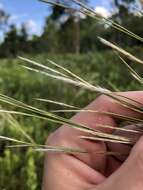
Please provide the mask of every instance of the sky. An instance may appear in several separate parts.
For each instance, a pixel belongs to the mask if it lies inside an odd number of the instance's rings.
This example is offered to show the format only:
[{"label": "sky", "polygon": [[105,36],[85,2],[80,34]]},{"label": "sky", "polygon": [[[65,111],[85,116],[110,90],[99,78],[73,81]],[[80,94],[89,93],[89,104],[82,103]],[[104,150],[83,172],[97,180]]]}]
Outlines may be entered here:
[{"label": "sky", "polygon": [[[0,9],[2,8],[8,13],[11,15],[9,23],[10,21],[11,25],[12,23],[16,24],[16,25],[19,29],[22,23],[25,23],[27,29],[30,35],[34,34],[39,35],[43,32],[42,31],[44,24],[44,18],[50,13],[50,9],[48,5],[37,0],[0,0]],[[110,0],[90,0],[90,5],[95,8],[96,8],[97,11],[102,12],[104,13],[102,14],[108,14],[108,10],[110,7]],[[0,38],[2,37],[2,33],[0,30]]]}]

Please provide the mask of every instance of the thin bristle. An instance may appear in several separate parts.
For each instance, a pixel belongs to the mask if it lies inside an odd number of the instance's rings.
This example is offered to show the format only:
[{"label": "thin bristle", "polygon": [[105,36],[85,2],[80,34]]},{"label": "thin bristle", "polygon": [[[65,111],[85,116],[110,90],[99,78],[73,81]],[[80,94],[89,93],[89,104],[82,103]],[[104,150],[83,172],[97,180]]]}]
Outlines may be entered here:
[{"label": "thin bristle", "polygon": [[94,141],[98,141],[107,142],[116,143],[125,144],[132,145],[135,143],[131,140],[127,139],[123,141],[121,140],[111,139],[99,137],[96,137],[92,136],[94,137],[84,136],[80,136],[81,139],[89,140]]}]

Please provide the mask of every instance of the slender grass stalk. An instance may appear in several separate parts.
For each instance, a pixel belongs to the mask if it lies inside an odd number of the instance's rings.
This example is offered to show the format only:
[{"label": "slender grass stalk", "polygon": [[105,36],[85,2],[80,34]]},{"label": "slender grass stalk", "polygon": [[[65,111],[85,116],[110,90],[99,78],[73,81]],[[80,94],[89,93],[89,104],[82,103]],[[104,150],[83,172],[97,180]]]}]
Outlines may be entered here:
[{"label": "slender grass stalk", "polygon": [[104,138],[103,137],[99,137],[89,136],[91,137],[87,136],[80,136],[81,139],[83,139],[95,141],[100,141],[107,142],[116,143],[125,144],[132,145],[135,143],[127,139],[124,139],[124,141],[117,140]]},{"label": "slender grass stalk", "polygon": [[141,76],[129,65],[128,64],[121,56],[118,56],[120,59],[128,69],[131,74],[139,83],[143,84],[143,80]]},{"label": "slender grass stalk", "polygon": [[60,102],[55,101],[46,99],[36,98],[36,100],[43,102],[54,104],[59,105],[63,107],[71,108],[76,109],[80,109],[78,107],[67,104]]},{"label": "slender grass stalk", "polygon": [[3,118],[7,121],[9,122],[7,123],[9,123],[12,128],[13,126],[16,130],[20,130],[19,131],[29,142],[34,143],[36,142],[30,137],[28,133],[25,132],[25,131],[19,123],[11,114],[7,112],[2,112],[5,110],[0,110],[0,113],[3,113],[1,114]]},{"label": "slender grass stalk", "polygon": [[143,64],[143,61],[140,59],[136,57],[130,53],[126,51],[118,46],[104,39],[105,38],[98,37],[101,42],[102,43],[106,45],[107,46],[108,46],[114,50],[115,50],[120,53],[126,57],[130,60],[138,63]]},{"label": "slender grass stalk", "polygon": [[[86,81],[81,78],[80,77],[78,81],[78,77],[73,73],[71,75],[76,77],[72,79],[69,77],[62,77],[57,75],[53,75],[53,74],[48,72],[42,71],[39,69],[34,69],[30,67],[24,66],[24,68],[38,73],[43,74],[47,76],[55,79],[58,80],[74,85],[85,89],[94,92],[98,92],[98,93],[106,95],[112,98],[117,101],[124,106],[128,107],[128,108],[138,112],[142,111],[142,107],[140,103],[132,100],[126,97],[124,97],[118,94],[113,93],[107,89],[103,88],[102,88],[99,86],[95,86]],[[29,63],[29,60],[23,58],[21,59]],[[67,69],[64,69],[65,72],[65,70],[69,71]],[[72,73],[71,72],[71,71],[68,72]],[[31,61],[30,62],[31,64]]]},{"label": "slender grass stalk", "polygon": [[3,140],[12,142],[18,144],[16,145],[10,145],[5,147],[10,148],[23,148],[30,147],[34,149],[32,150],[38,151],[36,150],[55,152],[73,153],[87,153],[87,151],[74,148],[75,149],[64,147],[57,147],[59,146],[53,147],[55,146],[41,145],[37,144],[29,143],[25,141],[17,140],[17,139],[4,136],[0,136],[0,140]]}]

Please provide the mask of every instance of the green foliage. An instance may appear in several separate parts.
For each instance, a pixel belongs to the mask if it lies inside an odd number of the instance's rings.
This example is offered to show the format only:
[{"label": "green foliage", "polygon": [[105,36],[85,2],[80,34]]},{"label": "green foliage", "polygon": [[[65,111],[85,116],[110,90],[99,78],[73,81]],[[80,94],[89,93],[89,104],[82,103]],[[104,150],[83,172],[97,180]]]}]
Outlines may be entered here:
[{"label": "green foliage", "polygon": [[[49,78],[36,73],[32,73],[22,68],[20,65],[22,61],[15,59],[4,59],[0,61],[0,86],[1,92],[17,99],[46,110],[52,110],[60,108],[56,105],[46,104],[35,101],[34,98],[46,98],[67,103],[76,106],[83,107],[91,101],[94,100],[97,95],[72,86]],[[113,52],[108,51],[103,53],[96,52],[92,54],[78,55],[69,54],[65,55],[40,54],[36,56],[27,56],[39,62],[47,64],[46,58],[52,59],[58,63],[74,72],[78,75],[84,78],[93,84],[98,85],[96,84],[112,89],[117,88],[122,91],[125,90],[134,90],[142,88],[130,75],[122,63]],[[42,178],[43,154],[25,148],[21,149],[16,148],[12,149],[5,149],[5,146],[9,144],[1,141],[0,144],[0,189],[13,190],[17,189],[26,190],[37,190],[41,188]],[[20,123],[23,128],[38,144],[44,144],[45,141],[49,133],[54,130],[58,126],[47,122],[32,118],[15,117]],[[0,119],[0,134],[21,139],[23,139],[18,130],[5,120],[2,116]],[[138,52],[138,56],[142,57],[142,50],[138,47],[130,51],[134,52]],[[141,65],[135,66],[133,65],[138,71],[143,72]],[[61,115],[70,118],[72,114],[61,114]]]},{"label": "green foliage", "polygon": [[[142,36],[143,31],[142,30],[140,26],[141,25],[143,25],[140,23],[143,23],[143,17],[138,15],[138,12],[140,12],[134,9],[138,9],[134,7],[137,7],[136,2],[135,0],[114,0],[114,3],[117,10],[112,16],[112,20],[120,24],[127,29],[140,36]],[[134,39],[132,39],[129,37],[118,31],[115,32],[111,27],[108,32],[109,35],[113,35],[108,39],[116,41],[119,45],[120,44],[125,47],[129,46],[133,45],[132,46],[141,44],[143,44]],[[135,27],[136,26],[138,27]]]},{"label": "green foliage", "polygon": [[36,172],[35,160],[33,155],[33,151],[30,149],[29,149],[26,154],[26,161],[25,163],[27,167],[25,169],[25,175],[27,180],[25,180],[26,186],[26,188],[32,190],[36,190],[37,188],[37,184],[38,180]]},{"label": "green foliage", "polygon": [[6,34],[5,32],[4,42],[1,44],[0,49],[0,57],[11,57],[15,56],[14,57],[18,54],[20,54],[26,51],[28,46],[28,35],[26,29],[24,25],[22,26],[20,31],[18,31],[15,25],[11,25],[9,30]]},{"label": "green foliage", "polygon": [[16,25],[11,25],[10,28],[9,32],[6,33],[5,37],[5,41],[1,46],[1,50],[3,49],[5,51],[1,51],[1,55],[2,54],[4,53],[4,56],[16,56],[17,51],[18,47],[18,37],[17,39],[18,34],[17,30],[15,26]]}]

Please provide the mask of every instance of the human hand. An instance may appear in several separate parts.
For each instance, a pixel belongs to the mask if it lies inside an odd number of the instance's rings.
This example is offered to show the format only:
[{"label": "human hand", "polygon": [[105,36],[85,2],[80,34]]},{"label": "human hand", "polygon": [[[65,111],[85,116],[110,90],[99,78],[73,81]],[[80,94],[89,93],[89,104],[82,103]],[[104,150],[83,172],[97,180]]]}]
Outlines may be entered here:
[{"label": "human hand", "polygon": [[[74,155],[59,153],[46,153],[45,158],[44,170],[43,185],[42,189],[45,190],[116,190],[127,190],[125,189],[134,190],[143,190],[143,137],[136,143],[126,161],[122,163],[121,159],[105,154],[96,154],[96,152],[104,152],[111,151],[116,148],[116,152],[121,149],[128,152],[128,147],[125,145],[111,146],[107,143],[96,141],[98,142],[88,141],[78,137],[84,134],[84,133],[77,130],[64,125],[52,134],[50,136],[48,139],[47,144],[53,146],[59,146],[76,148],[85,149],[90,153],[84,154],[74,154]],[[102,111],[111,112],[127,116],[140,118],[140,115],[135,112],[128,109],[116,103],[109,98],[105,96],[101,96],[85,108],[87,109]],[[89,127],[96,129],[98,124],[108,125],[116,127],[118,126],[118,121],[114,117],[101,114],[85,112],[82,112],[75,115],[72,119],[74,122],[83,124]],[[137,101],[143,103],[143,92],[125,92],[120,94]],[[100,130],[107,133],[113,133],[113,129],[101,128]]]}]

